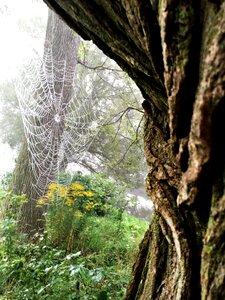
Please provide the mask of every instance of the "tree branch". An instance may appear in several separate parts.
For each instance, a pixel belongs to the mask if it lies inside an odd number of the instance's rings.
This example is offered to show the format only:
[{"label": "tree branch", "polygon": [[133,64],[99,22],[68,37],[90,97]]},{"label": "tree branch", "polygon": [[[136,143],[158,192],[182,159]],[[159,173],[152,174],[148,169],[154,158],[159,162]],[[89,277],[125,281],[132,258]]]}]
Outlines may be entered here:
[{"label": "tree branch", "polygon": [[120,69],[116,69],[108,67],[104,67],[105,62],[104,62],[100,65],[94,66],[90,66],[79,60],[77,60],[77,63],[85,67],[86,68],[93,70],[105,71],[106,70],[116,72],[124,72]]},{"label": "tree branch", "polygon": [[107,126],[112,125],[116,123],[122,119],[124,115],[128,113],[130,110],[134,110],[139,112],[143,114],[145,112],[140,109],[133,107],[130,106],[128,107],[124,110],[118,113],[111,118],[112,121],[115,117],[119,116],[118,117],[116,120],[109,123],[105,123],[101,125],[103,126]]}]

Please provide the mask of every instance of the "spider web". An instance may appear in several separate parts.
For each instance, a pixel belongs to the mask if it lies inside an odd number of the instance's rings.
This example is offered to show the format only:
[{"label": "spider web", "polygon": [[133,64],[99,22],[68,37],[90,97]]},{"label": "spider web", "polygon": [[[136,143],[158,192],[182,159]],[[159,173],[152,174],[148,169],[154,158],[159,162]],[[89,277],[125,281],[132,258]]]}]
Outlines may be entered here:
[{"label": "spider web", "polygon": [[[97,99],[93,91],[88,93],[79,89],[78,84],[74,85],[75,70],[69,67],[67,60],[54,60],[52,47],[50,46],[45,48],[45,52],[42,61],[37,55],[22,67],[16,83],[16,89],[23,121],[30,159],[34,180],[32,186],[40,197],[45,193],[49,183],[55,179],[60,170],[64,170],[68,163],[76,161],[82,158],[89,147],[93,139],[98,132],[96,107]],[[70,90],[69,97],[67,91],[70,86]]]}]

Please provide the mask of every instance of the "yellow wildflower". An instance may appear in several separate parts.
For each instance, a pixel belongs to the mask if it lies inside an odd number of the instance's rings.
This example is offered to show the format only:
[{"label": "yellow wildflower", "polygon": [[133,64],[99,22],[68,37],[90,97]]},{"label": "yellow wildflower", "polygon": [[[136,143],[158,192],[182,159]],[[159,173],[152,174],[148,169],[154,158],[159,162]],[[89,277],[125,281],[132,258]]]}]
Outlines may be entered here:
[{"label": "yellow wildflower", "polygon": [[56,182],[52,182],[48,185],[48,189],[51,190],[52,190],[56,191],[58,187],[58,184]]},{"label": "yellow wildflower", "polygon": [[84,193],[86,192],[80,191],[72,191],[72,194],[74,197],[79,196],[84,196]]},{"label": "yellow wildflower", "polygon": [[66,197],[67,193],[67,187],[65,186],[59,186],[58,189],[58,193],[59,197],[63,197],[61,198]]},{"label": "yellow wildflower", "polygon": [[85,191],[84,194],[85,196],[92,197],[95,195],[92,191]]},{"label": "yellow wildflower", "polygon": [[81,211],[80,210],[76,210],[74,214],[76,217],[82,217],[83,215]]},{"label": "yellow wildflower", "polygon": [[94,201],[87,201],[86,205],[84,207],[85,210],[88,211],[92,210],[93,209],[97,206],[98,206],[98,204],[93,202]]},{"label": "yellow wildflower", "polygon": [[84,190],[84,186],[80,185],[82,184],[77,183],[73,183],[70,185],[70,189],[74,190],[83,191]]},{"label": "yellow wildflower", "polygon": [[45,196],[47,199],[52,199],[50,198],[54,197],[54,191],[52,190],[48,190]]},{"label": "yellow wildflower", "polygon": [[67,206],[71,206],[73,203],[72,199],[68,197],[65,202],[65,203]]},{"label": "yellow wildflower", "polygon": [[43,198],[39,198],[37,201],[37,206],[46,205],[47,203],[47,199]]}]

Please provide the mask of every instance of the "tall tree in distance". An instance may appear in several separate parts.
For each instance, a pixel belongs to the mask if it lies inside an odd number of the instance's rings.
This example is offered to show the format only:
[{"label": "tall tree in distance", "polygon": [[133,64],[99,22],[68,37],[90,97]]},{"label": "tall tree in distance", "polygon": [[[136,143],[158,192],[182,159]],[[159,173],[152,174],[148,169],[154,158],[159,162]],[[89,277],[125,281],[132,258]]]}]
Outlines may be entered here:
[{"label": "tall tree in distance", "polygon": [[21,148],[13,176],[12,189],[15,194],[25,194],[28,200],[22,207],[20,223],[21,230],[31,235],[44,228],[43,208],[36,208],[36,201],[46,190],[48,185],[54,178],[58,169],[66,167],[67,161],[62,157],[61,149],[64,142],[63,135],[66,115],[70,109],[69,103],[73,95],[73,85],[75,69],[77,64],[76,56],[79,48],[80,38],[54,13],[49,11],[44,50],[43,60],[36,64],[30,64],[22,71],[21,78],[17,86],[17,92],[20,104],[25,131],[26,139]]},{"label": "tall tree in distance", "polygon": [[126,300],[173,299],[180,300],[197,299],[225,299],[225,270],[224,241],[225,225],[224,221],[225,205],[225,162],[224,135],[221,129],[225,127],[225,1],[165,0],[161,1],[129,0],[121,0],[117,1],[101,0],[90,1],[86,0],[69,1],[57,0],[44,0],[48,5],[63,17],[65,21],[85,39],[92,39],[104,53],[115,60],[134,80],[142,92],[144,98],[143,107],[145,111],[145,127],[144,132],[145,150],[149,171],[146,183],[148,192],[154,203],[156,213],[141,245],[133,273],[133,279],[127,289]]}]

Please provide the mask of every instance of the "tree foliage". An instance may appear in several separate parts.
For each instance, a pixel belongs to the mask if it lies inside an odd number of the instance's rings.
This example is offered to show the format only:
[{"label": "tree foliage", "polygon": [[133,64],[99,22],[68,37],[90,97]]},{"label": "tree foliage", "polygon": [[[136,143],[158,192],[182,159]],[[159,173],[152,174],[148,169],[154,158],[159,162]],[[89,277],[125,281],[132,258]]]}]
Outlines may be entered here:
[{"label": "tree foliage", "polygon": [[[78,162],[80,164],[94,172],[103,172],[123,181],[135,187],[141,185],[146,172],[144,166],[145,159],[144,158],[142,133],[143,129],[143,125],[142,121],[143,115],[143,111],[140,104],[142,98],[134,83],[128,77],[119,67],[117,64],[108,58],[95,46],[90,42],[82,42],[78,59],[77,82],[82,83],[82,90],[88,90],[91,84],[93,96],[98,98],[98,104],[99,118],[97,122],[99,123],[99,132],[95,138],[82,161]],[[137,162],[134,158],[134,153],[138,153],[141,159]]]},{"label": "tree foliage", "polygon": [[0,89],[1,113],[0,123],[1,133],[1,140],[5,143],[7,143],[13,148],[19,145],[24,138],[23,124],[20,112],[19,104],[17,98],[15,89],[12,81],[8,81],[1,83]]}]

